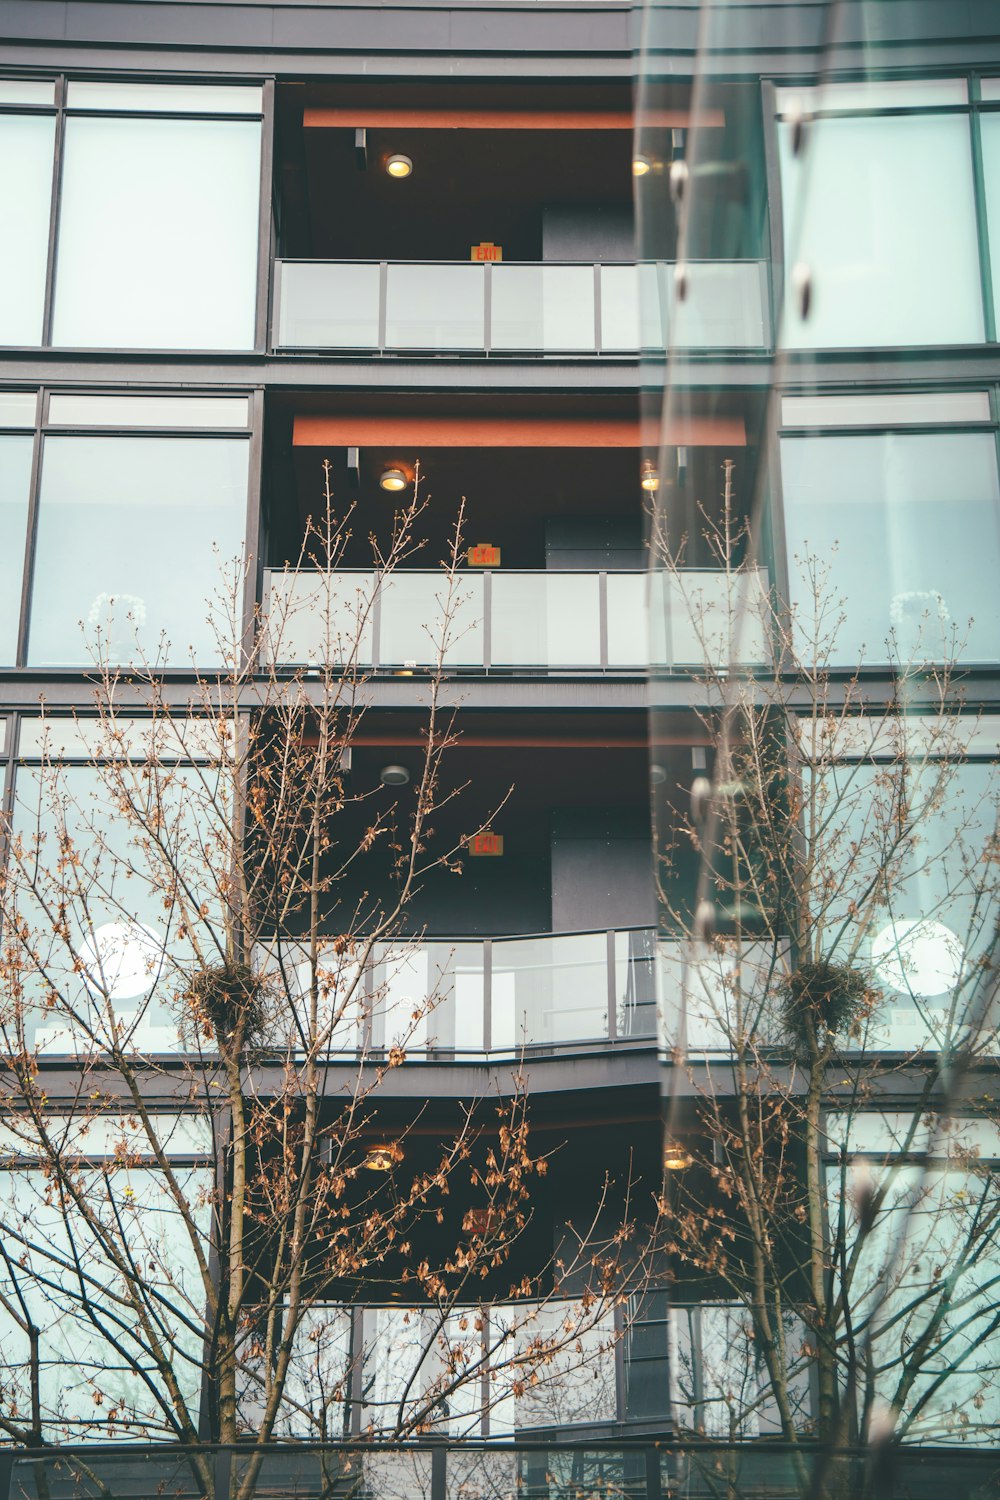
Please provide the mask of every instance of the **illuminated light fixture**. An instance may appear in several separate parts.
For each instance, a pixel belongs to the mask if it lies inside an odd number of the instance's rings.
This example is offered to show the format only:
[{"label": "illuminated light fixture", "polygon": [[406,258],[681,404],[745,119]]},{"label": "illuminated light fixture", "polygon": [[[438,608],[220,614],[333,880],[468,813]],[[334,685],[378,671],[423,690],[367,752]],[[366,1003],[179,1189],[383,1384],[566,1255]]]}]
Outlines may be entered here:
[{"label": "illuminated light fixture", "polygon": [[660,481],[655,465],[649,460],[645,460],[642,465],[640,483],[642,489],[647,492],[654,493],[658,490]]},{"label": "illuminated light fixture", "polygon": [[380,475],[379,484],[382,489],[389,492],[399,492],[406,488],[408,481],[405,472],[398,468],[388,468]]},{"label": "illuminated light fixture", "polygon": [[633,158],[632,163],[632,175],[637,178],[647,175],[652,170],[652,161],[647,157],[637,153]]},{"label": "illuminated light fixture", "polygon": [[374,1172],[385,1173],[390,1172],[403,1158],[403,1151],[398,1142],[392,1141],[374,1145],[367,1150],[362,1164],[366,1169]]},{"label": "illuminated light fixture", "polygon": [[413,168],[412,160],[404,154],[396,153],[387,158],[385,166],[386,172],[392,177],[399,180],[404,179],[411,175]]},{"label": "illuminated light fixture", "polygon": [[663,1166],[666,1171],[674,1172],[686,1170],[693,1164],[693,1158],[683,1145],[675,1141],[667,1141],[663,1149]]},{"label": "illuminated light fixture", "polygon": [[383,767],[380,773],[380,779],[383,785],[394,787],[407,785],[410,781],[410,774],[407,768],[398,764],[391,764]]}]

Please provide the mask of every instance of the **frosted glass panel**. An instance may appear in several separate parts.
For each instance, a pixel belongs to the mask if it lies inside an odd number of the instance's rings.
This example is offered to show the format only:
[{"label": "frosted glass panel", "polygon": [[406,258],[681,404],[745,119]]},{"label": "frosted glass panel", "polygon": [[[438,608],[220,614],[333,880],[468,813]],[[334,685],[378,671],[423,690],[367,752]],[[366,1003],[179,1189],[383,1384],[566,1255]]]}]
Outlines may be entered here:
[{"label": "frosted glass panel", "polygon": [[597,575],[496,574],[493,579],[492,660],[496,665],[557,666],[593,666],[600,661],[599,581]]},{"label": "frosted glass panel", "polygon": [[33,437],[26,435],[0,437],[0,665],[10,666],[15,664],[20,605],[33,443]]},{"label": "frosted glass panel", "polygon": [[[779,126],[786,283],[784,343],[791,347],[822,348],[976,343],[985,337],[980,288],[969,123],[965,116],[824,119],[810,126],[801,156],[792,156],[789,126]],[[805,322],[800,315],[789,269],[800,263],[810,268],[813,304]]]},{"label": "frosted glass panel", "polygon": [[53,339],[59,345],[89,347],[243,349],[254,347],[261,126],[254,122],[111,118],[69,118],[66,128]]},{"label": "frosted glass panel", "polygon": [[534,266],[498,265],[492,268],[491,343],[493,348],[550,351],[573,351],[592,350],[595,346],[594,301],[594,270],[592,266]]},{"label": "frosted glass panel", "polygon": [[483,265],[457,264],[390,264],[388,268],[386,300],[386,345],[397,348],[458,349],[483,348],[485,336],[485,282]]},{"label": "frosted glass panel", "polygon": [[945,434],[883,434],[782,439],[782,473],[792,602],[799,609],[798,649],[808,656],[811,649],[806,622],[813,614],[816,591],[809,577],[811,564],[835,558],[836,613],[843,595],[844,623],[837,635],[832,660],[845,664],[886,661],[889,641],[902,661],[943,659],[957,653],[962,660],[991,662],[1000,659],[1000,596],[995,585],[1000,569],[1000,492],[993,435],[987,433]]},{"label": "frosted glass panel", "polygon": [[38,345],[42,338],[51,197],[55,116],[8,115],[0,117],[0,201],[4,206],[4,227],[0,257],[0,345]]},{"label": "frosted glass panel", "polygon": [[97,651],[116,662],[145,661],[190,666],[193,657],[203,664],[218,660],[218,645],[206,619],[209,600],[217,596],[226,566],[240,553],[244,539],[249,450],[248,439],[55,436],[46,439],[43,456],[31,620],[30,663],[42,666],[87,664]]},{"label": "frosted glass panel", "polygon": [[278,327],[277,344],[287,347],[330,348],[377,348],[379,344],[380,266],[374,263],[282,262],[280,268]]}]

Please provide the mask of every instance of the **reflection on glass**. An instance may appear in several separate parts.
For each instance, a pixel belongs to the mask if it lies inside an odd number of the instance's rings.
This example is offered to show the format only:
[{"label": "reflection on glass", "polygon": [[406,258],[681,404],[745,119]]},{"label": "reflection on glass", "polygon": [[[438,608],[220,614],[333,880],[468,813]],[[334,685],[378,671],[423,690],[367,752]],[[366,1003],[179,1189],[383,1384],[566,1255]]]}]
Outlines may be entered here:
[{"label": "reflection on glass", "polygon": [[15,665],[21,598],[33,441],[31,436],[7,435],[0,437],[0,665]]},{"label": "reflection on glass", "polygon": [[427,349],[481,349],[485,341],[485,278],[483,265],[455,264],[390,264],[388,268],[386,315],[386,343],[388,347]]},{"label": "reflection on glass", "polygon": [[49,436],[44,444],[30,625],[29,662],[39,666],[81,665],[98,655],[114,663],[146,661],[170,665],[210,664],[218,659],[220,649],[206,615],[244,541],[249,445],[245,439]]},{"label": "reflection on glass", "polygon": [[277,344],[284,347],[377,349],[379,345],[379,296],[380,268],[377,264],[322,262],[309,263],[281,262]]},{"label": "reflection on glass", "polygon": [[496,574],[492,583],[492,662],[498,666],[515,665],[564,667],[592,666],[600,662],[599,580],[597,574]]},{"label": "reflection on glass", "polygon": [[[1000,657],[1000,597],[996,585],[1000,563],[1000,496],[994,439],[989,433],[892,434],[783,438],[780,448],[791,600],[797,611],[797,645],[804,657],[815,656],[818,643],[809,639],[817,591],[843,599],[844,618],[829,659],[844,664],[885,661],[889,655],[903,662],[950,659],[991,662]],[[834,582],[824,586],[821,569],[834,559]],[[819,585],[810,575],[821,564]]]},{"label": "reflection on glass", "polygon": [[685,266],[686,293],[682,302],[676,296],[677,282],[673,267],[667,267],[664,291],[668,342],[676,348],[761,348],[770,346],[767,312],[766,269],[762,262],[712,262],[690,261]]},{"label": "reflection on glass", "polygon": [[580,351],[595,349],[594,298],[594,268],[589,265],[574,266],[510,265],[497,264],[491,270],[491,346],[496,349],[556,351]]},{"label": "reflection on glass", "polygon": [[[980,288],[969,117],[955,116],[840,117],[812,122],[801,154],[793,155],[790,125],[779,124],[786,287],[784,342],[791,347],[860,347],[976,343],[985,337]],[[791,269],[800,263],[811,268],[812,296],[808,319],[801,319]]]},{"label": "reflection on glass", "polygon": [[42,337],[52,183],[55,116],[0,115],[0,201],[4,206],[3,274],[0,278],[0,345],[39,345]]},{"label": "reflection on glass", "polygon": [[133,118],[70,117],[67,121],[62,178],[53,339],[59,345],[89,347],[243,349],[254,347],[255,326],[261,127],[257,122]]},{"label": "reflection on glass", "polygon": [[608,352],[663,348],[666,336],[662,320],[660,288],[661,277],[671,274],[672,269],[656,262],[638,265],[610,264],[601,266],[601,350]]},{"label": "reflection on glass", "polygon": [[483,581],[481,577],[464,575],[456,578],[452,587],[444,573],[412,573],[397,571],[385,578],[380,589],[380,626],[379,663],[385,665],[435,665],[442,650],[444,663],[450,666],[471,666],[481,664],[483,659]]},{"label": "reflection on glass", "polygon": [[[169,890],[176,871],[205,869],[201,843],[209,814],[198,774],[180,767],[159,780],[162,811],[161,852],[144,832],[141,817],[122,814],[115,775],[89,766],[53,765],[17,770],[12,831],[23,840],[24,858],[12,863],[12,876],[21,889],[20,910],[32,930],[38,970],[25,973],[28,1006],[24,1018],[26,1044],[46,1053],[88,1053],[110,1044],[112,1017],[127,1044],[144,1053],[167,1053],[180,1049],[185,1013],[177,995],[182,991],[184,966],[192,959],[191,942],[178,936],[183,914]],[[123,785],[139,797],[148,792],[141,763],[122,772]],[[63,838],[80,859],[73,879],[59,863]],[[66,932],[57,932],[44,913],[62,905],[66,911]],[[202,885],[211,924],[216,920],[207,885]],[[43,993],[60,997],[53,1007],[40,1004]]]}]

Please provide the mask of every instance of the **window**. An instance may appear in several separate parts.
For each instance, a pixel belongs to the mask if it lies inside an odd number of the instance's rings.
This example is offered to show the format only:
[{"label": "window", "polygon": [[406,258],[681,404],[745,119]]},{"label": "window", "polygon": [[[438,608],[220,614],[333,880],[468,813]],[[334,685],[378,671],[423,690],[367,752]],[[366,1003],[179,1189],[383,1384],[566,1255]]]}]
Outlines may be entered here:
[{"label": "window", "polygon": [[[162,84],[60,80],[0,80],[0,193],[7,212],[0,289],[0,345],[37,346],[47,342],[66,347],[241,350],[255,347],[260,210],[263,90],[260,85]],[[53,165],[60,160],[56,200],[53,204]],[[45,305],[49,283],[53,302]]]},{"label": "window", "polygon": [[[1000,599],[995,582],[1000,570],[1000,486],[993,432],[874,433],[782,437],[781,466],[789,573],[789,598],[796,615],[796,646],[807,663],[824,657],[833,665],[936,661],[995,662],[1000,654]],[[827,621],[844,611],[835,639],[813,628],[818,592],[826,606]]]},{"label": "window", "polygon": [[[848,1259],[853,1258],[851,1299],[852,1340],[871,1340],[871,1359],[857,1396],[887,1405],[904,1395],[896,1432],[905,1441],[979,1443],[993,1447],[1000,1413],[1000,1342],[996,1330],[996,1289],[1000,1275],[1000,1251],[996,1237],[1000,1198],[994,1162],[1000,1149],[995,1130],[983,1121],[918,1121],[915,1135],[908,1139],[909,1116],[863,1113],[827,1118],[830,1146],[845,1154],[826,1169],[831,1238],[844,1235]],[[858,1196],[878,1188],[887,1190],[882,1211],[860,1239]],[[926,1150],[933,1158],[928,1166],[914,1160]]]},{"label": "window", "polygon": [[32,435],[0,435],[0,664],[10,666],[16,661],[20,607],[33,448]]},{"label": "window", "polygon": [[[203,1320],[204,1290],[191,1233],[206,1237],[211,1209],[206,1196],[212,1185],[209,1133],[195,1117],[153,1115],[154,1126],[189,1210],[190,1228],[168,1190],[163,1172],[140,1160],[152,1155],[148,1140],[131,1137],[126,1122],[75,1117],[82,1130],[65,1133],[59,1151],[66,1172],[76,1181],[86,1212],[54,1180],[20,1127],[3,1129],[0,1201],[6,1255],[0,1265],[0,1375],[11,1409],[30,1413],[32,1371],[29,1340],[14,1311],[22,1306],[40,1332],[37,1374],[43,1423],[48,1441],[106,1438],[109,1422],[115,1435],[173,1436],[171,1399],[134,1314],[122,1318],[123,1289],[114,1272],[113,1255],[119,1253],[142,1265],[142,1278],[133,1280],[160,1338],[172,1348],[171,1367],[188,1410],[197,1409],[202,1378],[202,1348],[196,1332]],[[114,1165],[117,1142],[126,1136],[135,1155],[129,1164]],[[56,1115],[48,1124],[54,1137],[61,1132]]]},{"label": "window", "polygon": [[[984,339],[970,125],[968,114],[846,114],[837,111],[944,105],[965,102],[965,83],[939,79],[928,83],[831,85],[823,88],[779,91],[779,139],[786,294],[783,343],[795,349],[976,343]],[[808,124],[800,154],[792,154],[792,127],[782,116],[794,95],[803,109],[823,112]],[[791,271],[798,263],[810,268],[812,289],[809,317],[801,318]]]}]

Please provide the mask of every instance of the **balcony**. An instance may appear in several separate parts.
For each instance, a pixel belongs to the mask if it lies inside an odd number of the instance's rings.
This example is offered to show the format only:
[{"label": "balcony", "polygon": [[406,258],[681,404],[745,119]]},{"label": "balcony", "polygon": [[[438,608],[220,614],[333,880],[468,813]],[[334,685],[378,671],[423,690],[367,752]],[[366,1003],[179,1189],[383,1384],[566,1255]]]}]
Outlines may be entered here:
[{"label": "balcony", "polygon": [[[366,975],[355,1015],[345,1020],[330,1049],[351,1056],[374,1047],[378,1052],[402,1044],[409,1059],[474,1056],[511,1057],[525,1051],[540,1056],[560,1049],[644,1042],[651,1045],[656,1035],[656,955],[653,931],[641,929],[506,938],[497,940],[437,939],[385,946]],[[310,969],[293,948],[284,947],[280,958],[292,996],[308,993]],[[349,964],[337,972],[350,982]]]},{"label": "balcony", "polygon": [[282,352],[328,350],[369,353],[460,353],[490,355],[628,355],[669,345],[694,350],[764,350],[771,345],[765,261],[691,262],[687,268],[688,291],[683,304],[676,304],[674,267],[667,263],[499,263],[284,260],[275,263],[273,346]]},{"label": "balcony", "polygon": [[[287,571],[265,571],[265,658],[276,667],[313,667],[341,663],[372,670],[404,671],[441,665],[448,672],[639,673],[651,663],[668,671],[724,664],[731,657],[752,665],[768,659],[759,604],[768,589],[764,571],[744,577],[736,611],[740,630],[739,651],[732,653],[733,609],[724,575],[708,569],[647,576],[645,572],[484,571],[456,574],[452,585],[444,572],[398,571],[386,577],[368,570]],[[652,644],[647,598],[654,594]]]}]

